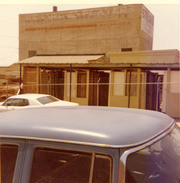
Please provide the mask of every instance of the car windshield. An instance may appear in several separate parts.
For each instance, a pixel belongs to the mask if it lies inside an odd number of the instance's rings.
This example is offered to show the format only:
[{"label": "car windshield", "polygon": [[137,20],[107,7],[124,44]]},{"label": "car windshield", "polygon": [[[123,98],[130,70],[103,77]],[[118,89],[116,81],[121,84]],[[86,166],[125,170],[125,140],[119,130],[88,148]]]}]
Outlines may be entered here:
[{"label": "car windshield", "polygon": [[151,146],[137,152],[130,154],[127,159],[126,168],[126,183],[180,183],[180,131],[179,127],[175,127],[174,130],[159,141]]},{"label": "car windshield", "polygon": [[27,99],[15,98],[11,98],[13,99],[9,99],[5,101],[2,105],[3,106],[28,106],[29,105],[29,101]]},{"label": "car windshield", "polygon": [[52,96],[44,96],[36,99],[40,102],[40,103],[44,105],[50,103],[58,101],[58,99]]}]

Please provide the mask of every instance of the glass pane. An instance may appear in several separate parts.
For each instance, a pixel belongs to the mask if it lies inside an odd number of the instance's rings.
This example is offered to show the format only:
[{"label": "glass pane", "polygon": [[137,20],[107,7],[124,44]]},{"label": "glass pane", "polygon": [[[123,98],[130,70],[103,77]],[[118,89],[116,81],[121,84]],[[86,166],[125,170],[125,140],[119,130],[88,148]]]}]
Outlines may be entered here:
[{"label": "glass pane", "polygon": [[95,158],[94,166],[93,179],[92,183],[110,183],[111,181],[111,161],[110,157],[103,156],[99,155],[96,155]]},{"label": "glass pane", "polygon": [[9,99],[1,105],[6,106],[25,106],[29,105],[29,103],[27,99]]},{"label": "glass pane", "polygon": [[34,154],[33,162],[30,180],[30,183],[88,183],[89,181],[91,162],[91,154],[72,151],[65,151],[56,149],[44,148],[36,148]]},{"label": "glass pane", "polygon": [[18,150],[18,146],[14,145],[0,145],[0,173],[1,183],[12,183],[13,177],[16,161]]},{"label": "glass pane", "polygon": [[126,173],[126,183],[135,183],[133,182],[140,183],[180,183],[180,131],[178,127],[176,127],[172,132],[153,145],[138,152],[132,154],[127,158]]},{"label": "glass pane", "polygon": [[58,99],[52,96],[43,96],[45,97],[41,97],[37,99],[40,103],[44,105],[45,104],[46,104],[58,101]]}]

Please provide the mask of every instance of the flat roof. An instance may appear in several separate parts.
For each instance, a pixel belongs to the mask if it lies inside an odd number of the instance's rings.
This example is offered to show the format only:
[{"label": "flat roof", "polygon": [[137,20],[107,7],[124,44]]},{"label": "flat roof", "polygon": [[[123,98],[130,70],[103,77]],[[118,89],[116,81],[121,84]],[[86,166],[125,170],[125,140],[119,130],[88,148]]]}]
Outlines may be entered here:
[{"label": "flat roof", "polygon": [[90,60],[91,61],[95,61],[100,58],[104,56],[105,55],[92,55],[72,56],[68,55],[70,56],[65,56],[61,55],[63,56],[36,56],[25,59],[19,62],[19,63],[24,64],[72,64],[70,63],[77,64],[88,64]]},{"label": "flat roof", "polygon": [[116,148],[121,147],[125,147],[139,145],[144,143],[159,135],[172,126],[174,122],[174,120],[163,113],[152,111],[136,109],[116,108],[111,107],[74,106],[70,107],[50,107],[32,108],[9,111],[0,113],[0,137],[7,137],[32,139],[63,142],[87,145]]}]

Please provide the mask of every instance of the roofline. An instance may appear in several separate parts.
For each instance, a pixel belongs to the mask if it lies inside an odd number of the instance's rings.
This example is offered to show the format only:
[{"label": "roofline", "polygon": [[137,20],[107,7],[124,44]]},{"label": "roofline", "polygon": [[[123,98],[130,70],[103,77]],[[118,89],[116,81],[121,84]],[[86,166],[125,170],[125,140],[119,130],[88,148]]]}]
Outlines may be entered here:
[{"label": "roofline", "polygon": [[175,54],[179,55],[180,51],[180,50],[176,49],[165,49],[163,50],[140,50],[128,52],[118,52],[114,51],[108,52],[106,53],[107,57],[109,55],[144,55],[148,54],[146,55],[157,54],[164,54],[162,55],[167,54]]},{"label": "roofline", "polygon": [[21,139],[30,140],[43,141],[56,142],[70,144],[80,145],[91,146],[97,147],[110,148],[116,149],[119,148],[131,148],[139,146],[147,143],[150,144],[154,143],[154,141],[158,141],[159,140],[171,131],[174,127],[176,123],[175,122],[173,118],[170,124],[164,132],[164,130],[160,133],[150,138],[145,141],[139,142],[139,143],[124,145],[113,145],[97,143],[86,142],[78,141],[65,140],[49,138],[32,137],[26,136],[16,136],[4,135],[0,135],[0,138],[8,138]]},{"label": "roofline", "polygon": [[165,63],[159,64],[152,64],[134,63],[94,63],[80,64],[82,63],[74,64],[69,64],[71,63],[64,64],[60,64],[54,63],[56,64],[50,63],[52,64],[36,63],[21,63],[22,66],[37,67],[37,66],[45,68],[47,67],[50,68],[62,68],[67,69],[71,68],[78,69],[98,69],[96,68],[103,70],[123,69],[124,68],[139,68],[147,70],[167,70],[167,68],[171,68],[173,70],[180,70],[180,64],[163,64]]},{"label": "roofline", "polygon": [[[74,12],[84,11],[91,10],[95,10],[100,9],[104,8],[102,9],[108,8],[112,8],[122,6],[142,6],[146,7],[147,10],[149,11],[146,6],[145,5],[141,3],[135,4],[118,4],[118,3],[114,5],[103,6],[101,5],[97,7],[93,7],[87,8],[89,7],[85,8],[74,9],[60,10],[55,12],[51,11],[45,12],[26,13],[19,14],[19,16],[24,15],[31,15],[38,14],[53,13],[59,13]],[[150,13],[152,14],[151,11]],[[53,5],[52,6],[53,8]]]}]

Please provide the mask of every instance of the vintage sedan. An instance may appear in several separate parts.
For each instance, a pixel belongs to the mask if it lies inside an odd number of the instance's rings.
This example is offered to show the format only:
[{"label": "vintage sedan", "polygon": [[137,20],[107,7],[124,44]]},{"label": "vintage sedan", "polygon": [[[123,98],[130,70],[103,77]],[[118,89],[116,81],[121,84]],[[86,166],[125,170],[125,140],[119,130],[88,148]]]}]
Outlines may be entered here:
[{"label": "vintage sedan", "polygon": [[21,95],[16,95],[12,96],[7,99],[0,105],[0,109],[6,108],[11,109],[19,109],[33,107],[51,106],[75,106],[79,104],[71,102],[60,100],[57,98],[51,95],[41,94],[19,94]]},{"label": "vintage sedan", "polygon": [[14,110],[0,113],[0,145],[1,183],[180,183],[180,129],[176,125],[173,119],[162,113],[152,111],[132,109],[96,107],[70,106],[68,107],[56,107],[30,108],[19,110]]}]

